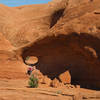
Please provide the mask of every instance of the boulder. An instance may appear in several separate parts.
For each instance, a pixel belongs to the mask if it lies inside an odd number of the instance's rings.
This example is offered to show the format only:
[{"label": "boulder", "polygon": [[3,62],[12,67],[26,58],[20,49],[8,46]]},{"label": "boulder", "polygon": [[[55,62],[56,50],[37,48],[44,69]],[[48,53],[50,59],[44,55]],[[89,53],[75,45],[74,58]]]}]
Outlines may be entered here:
[{"label": "boulder", "polygon": [[66,84],[70,84],[71,82],[71,76],[69,71],[67,71],[59,75],[59,78],[62,83]]},{"label": "boulder", "polygon": [[50,86],[51,82],[51,79],[46,76],[44,76],[42,82],[42,84],[47,84],[45,85]]},{"label": "boulder", "polygon": [[27,64],[34,64],[38,62],[38,58],[33,56],[28,56],[30,57],[26,57],[25,62]]}]

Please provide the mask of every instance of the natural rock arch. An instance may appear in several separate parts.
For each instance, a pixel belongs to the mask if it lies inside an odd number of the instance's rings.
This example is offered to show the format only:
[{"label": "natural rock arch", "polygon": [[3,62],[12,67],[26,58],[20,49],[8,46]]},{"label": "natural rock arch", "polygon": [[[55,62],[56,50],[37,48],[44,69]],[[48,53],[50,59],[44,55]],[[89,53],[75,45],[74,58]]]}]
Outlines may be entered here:
[{"label": "natural rock arch", "polygon": [[[94,37],[91,35],[85,33],[81,33],[79,36],[77,33],[72,33],[68,35],[60,35],[56,37],[55,36],[47,37],[34,43],[31,45],[25,48],[23,48],[22,56],[24,60],[26,57],[27,56],[34,56],[38,57],[39,61],[38,65],[37,63],[37,68],[44,74],[49,76],[51,79],[58,78],[60,74],[65,73],[63,72],[69,71],[71,75],[72,84],[79,84],[83,87],[88,87],[86,86],[93,87],[99,87],[100,89],[100,79],[98,78],[100,75],[100,65],[99,60],[100,54],[99,50],[100,51],[99,45],[100,41],[98,38]],[[94,50],[97,54],[97,57],[94,56],[89,50],[85,49],[85,46],[88,46],[94,49]],[[67,79],[67,76],[66,77]]]}]

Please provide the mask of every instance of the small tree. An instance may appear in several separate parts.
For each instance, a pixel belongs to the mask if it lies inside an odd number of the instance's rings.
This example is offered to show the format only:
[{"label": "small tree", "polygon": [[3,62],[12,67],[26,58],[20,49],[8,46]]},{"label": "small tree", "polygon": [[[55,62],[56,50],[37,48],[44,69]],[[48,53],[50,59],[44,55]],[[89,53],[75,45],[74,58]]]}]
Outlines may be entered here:
[{"label": "small tree", "polygon": [[34,77],[33,73],[29,79],[29,82],[28,83],[31,88],[37,88],[38,86],[38,78]]}]

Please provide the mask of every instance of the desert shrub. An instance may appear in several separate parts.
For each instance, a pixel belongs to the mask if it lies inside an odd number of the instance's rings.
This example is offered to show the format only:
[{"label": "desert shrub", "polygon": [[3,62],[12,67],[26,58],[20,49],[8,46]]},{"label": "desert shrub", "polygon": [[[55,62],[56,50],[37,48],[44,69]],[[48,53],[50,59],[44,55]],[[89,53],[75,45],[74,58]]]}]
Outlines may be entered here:
[{"label": "desert shrub", "polygon": [[30,79],[29,77],[29,82],[28,83],[30,88],[37,88],[38,86],[38,78],[34,77],[34,75],[31,75]]},{"label": "desert shrub", "polygon": [[27,60],[31,57],[28,56],[24,59]]},{"label": "desert shrub", "polygon": [[59,90],[55,93],[60,94],[62,94],[62,92],[63,91]]}]

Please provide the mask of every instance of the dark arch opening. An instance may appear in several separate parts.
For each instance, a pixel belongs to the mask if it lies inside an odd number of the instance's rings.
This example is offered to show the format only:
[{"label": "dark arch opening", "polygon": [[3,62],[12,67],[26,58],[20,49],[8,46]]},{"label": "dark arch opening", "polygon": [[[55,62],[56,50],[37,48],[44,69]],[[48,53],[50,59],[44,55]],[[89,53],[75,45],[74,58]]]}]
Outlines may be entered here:
[{"label": "dark arch opening", "polygon": [[[100,41],[97,37],[93,37],[93,36],[86,33],[82,33],[79,35],[76,33],[72,33],[68,35],[60,35],[56,37],[55,36],[47,37],[43,39],[38,41],[29,47],[24,48],[23,51],[22,55],[23,59],[28,56],[34,56],[38,57],[39,61],[37,65],[37,67],[44,75],[48,75],[51,79],[58,78],[60,74],[67,71],[67,70],[69,71],[71,75],[72,81],[71,83],[76,85],[77,84],[81,85],[81,87],[90,88],[100,88],[100,78],[99,80],[100,72],[100,61],[99,63],[100,55],[100,47],[99,45]],[[88,46],[94,49],[97,54],[98,58],[94,57],[92,53],[84,48],[86,46]],[[66,77],[67,79],[67,76]]]}]

